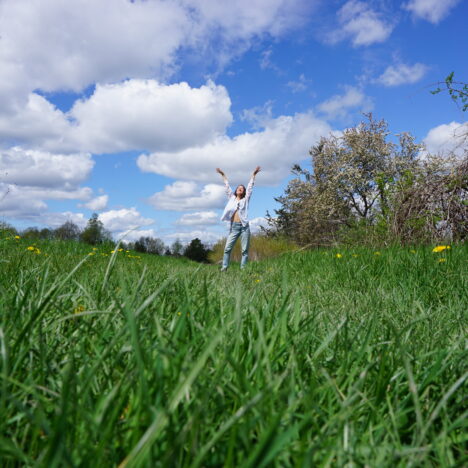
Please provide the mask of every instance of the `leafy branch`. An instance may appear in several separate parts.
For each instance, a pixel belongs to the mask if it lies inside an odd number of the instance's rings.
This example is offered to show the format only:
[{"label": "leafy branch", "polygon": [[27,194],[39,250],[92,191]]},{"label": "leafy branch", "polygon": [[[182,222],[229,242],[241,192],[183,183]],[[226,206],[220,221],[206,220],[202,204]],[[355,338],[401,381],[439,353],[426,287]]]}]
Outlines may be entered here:
[{"label": "leafy branch", "polygon": [[445,79],[445,81],[437,82],[436,84],[438,87],[430,92],[434,95],[447,90],[450,95],[452,100],[459,106],[460,105],[463,112],[468,111],[468,83],[461,82],[453,80],[454,76],[454,72],[451,72]]}]

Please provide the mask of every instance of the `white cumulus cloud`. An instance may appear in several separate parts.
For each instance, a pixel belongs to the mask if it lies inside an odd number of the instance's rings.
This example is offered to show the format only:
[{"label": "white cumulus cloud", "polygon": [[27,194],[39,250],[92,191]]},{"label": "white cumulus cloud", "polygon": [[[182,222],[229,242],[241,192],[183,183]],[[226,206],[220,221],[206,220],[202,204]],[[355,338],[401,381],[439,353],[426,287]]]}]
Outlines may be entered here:
[{"label": "white cumulus cloud", "polygon": [[337,13],[339,25],[340,24],[339,28],[332,32],[328,38],[330,42],[335,43],[349,38],[354,46],[366,46],[375,43],[384,42],[390,35],[394,27],[390,22],[383,19],[382,15],[370,8],[367,3],[356,0],[349,0]]},{"label": "white cumulus cloud", "polygon": [[93,211],[100,211],[104,210],[107,206],[108,200],[108,195],[102,195],[97,197],[82,205],[84,207],[89,209]]},{"label": "white cumulus cloud", "polygon": [[468,123],[452,122],[448,124],[443,124],[431,129],[423,140],[426,147],[427,152],[434,154],[448,154],[452,153],[459,157],[467,154],[468,148]]},{"label": "white cumulus cloud", "polygon": [[428,71],[429,67],[421,63],[417,63],[413,65],[408,65],[401,63],[388,66],[382,75],[376,81],[388,87],[406,84],[411,84],[421,80]]},{"label": "white cumulus cloud", "polygon": [[359,89],[348,85],[344,94],[335,95],[318,105],[317,109],[329,119],[338,118],[345,118],[350,110],[359,110],[362,112],[369,112],[373,107],[372,100],[368,97]]},{"label": "white cumulus cloud", "polygon": [[175,181],[174,183],[165,187],[163,191],[156,193],[149,198],[149,203],[157,209],[165,210],[184,211],[199,209],[221,208],[225,202],[226,195],[224,189],[221,185],[213,184],[206,185],[200,190],[197,184],[192,181]]},{"label": "white cumulus cloud", "polygon": [[[320,137],[328,135],[331,130],[330,126],[310,113],[302,113],[291,116],[281,116],[265,123],[265,128],[261,131],[241,134],[235,137],[231,138],[226,135],[216,138],[212,141],[200,147],[193,147],[177,152],[158,152],[147,155],[140,155],[137,161],[139,168],[146,172],[151,172],[175,178],[208,182],[220,178],[215,172],[215,167],[221,167],[233,185],[242,184],[246,185],[254,168],[259,164],[264,170],[257,176],[257,183],[266,184],[275,184],[284,179],[285,175],[289,173],[291,165],[306,158],[310,147],[317,142]],[[189,183],[185,186],[179,181],[180,187],[195,187]],[[213,204],[202,208],[213,208],[220,205]],[[182,208],[186,210],[191,208]]]},{"label": "white cumulus cloud", "polygon": [[153,224],[155,221],[150,218],[144,218],[134,206],[130,208],[124,208],[117,210],[110,210],[99,214],[99,220],[103,223],[104,227],[113,233],[118,233],[136,229]]},{"label": "white cumulus cloud", "polygon": [[231,101],[225,88],[210,82],[198,88],[192,88],[185,82],[169,85],[163,85],[153,80],[129,80],[122,83],[111,85],[98,85],[94,93],[89,99],[78,101],[70,111],[70,115],[77,123],[74,139],[93,152],[111,152],[134,149],[147,150],[177,150],[188,146],[201,144],[222,133],[232,121],[232,115],[230,111]]},{"label": "white cumulus cloud", "polygon": [[202,211],[200,212],[188,213],[181,216],[175,223],[176,224],[184,226],[202,226],[219,224],[220,220],[220,216],[216,212],[212,211]]},{"label": "white cumulus cloud", "polygon": [[434,24],[438,23],[447,16],[452,9],[458,4],[460,0],[410,0],[409,2],[403,5],[403,8],[413,13],[414,16],[425,20]]}]

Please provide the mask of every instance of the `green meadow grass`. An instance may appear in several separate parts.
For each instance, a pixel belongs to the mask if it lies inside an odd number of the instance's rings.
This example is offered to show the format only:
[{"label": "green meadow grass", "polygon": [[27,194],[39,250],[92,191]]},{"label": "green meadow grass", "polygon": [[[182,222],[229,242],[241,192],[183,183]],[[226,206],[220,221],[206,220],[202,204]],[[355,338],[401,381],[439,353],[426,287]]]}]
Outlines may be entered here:
[{"label": "green meadow grass", "polygon": [[322,250],[285,254],[278,258],[251,263],[245,272],[235,264],[226,274],[213,265],[201,265],[186,260],[106,250],[65,242],[38,242],[35,246],[11,238],[0,240],[0,454],[1,467],[23,466],[264,467],[359,466],[464,466],[468,465],[466,420],[467,334],[467,246],[460,245],[436,254],[428,247],[370,250]]}]

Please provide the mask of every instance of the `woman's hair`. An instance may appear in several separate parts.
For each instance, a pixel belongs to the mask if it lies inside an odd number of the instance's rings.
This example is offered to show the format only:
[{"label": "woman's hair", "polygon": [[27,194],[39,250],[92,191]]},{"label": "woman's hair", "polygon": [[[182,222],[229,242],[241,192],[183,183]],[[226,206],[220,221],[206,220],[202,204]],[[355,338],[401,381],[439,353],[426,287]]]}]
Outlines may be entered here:
[{"label": "woman's hair", "polygon": [[237,190],[239,187],[243,187],[244,190],[243,193],[240,198],[243,199],[246,195],[246,187],[243,185],[241,184],[237,186],[234,193],[235,193],[235,194],[237,198]]}]

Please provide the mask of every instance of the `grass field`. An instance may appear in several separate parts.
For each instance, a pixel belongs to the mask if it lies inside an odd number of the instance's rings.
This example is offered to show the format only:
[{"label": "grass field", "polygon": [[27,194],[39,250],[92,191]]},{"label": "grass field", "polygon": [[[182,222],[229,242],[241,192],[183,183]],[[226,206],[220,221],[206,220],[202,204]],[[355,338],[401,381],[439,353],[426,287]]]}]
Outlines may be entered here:
[{"label": "grass field", "polygon": [[213,265],[201,265],[186,260],[91,248],[80,243],[40,242],[33,246],[20,239],[0,239],[0,458],[2,467],[18,466],[273,467],[350,466],[464,466],[468,465],[466,419],[468,250],[466,245],[432,253],[433,246],[371,250],[322,250],[294,253],[250,264],[245,272],[235,265],[225,274]]}]

